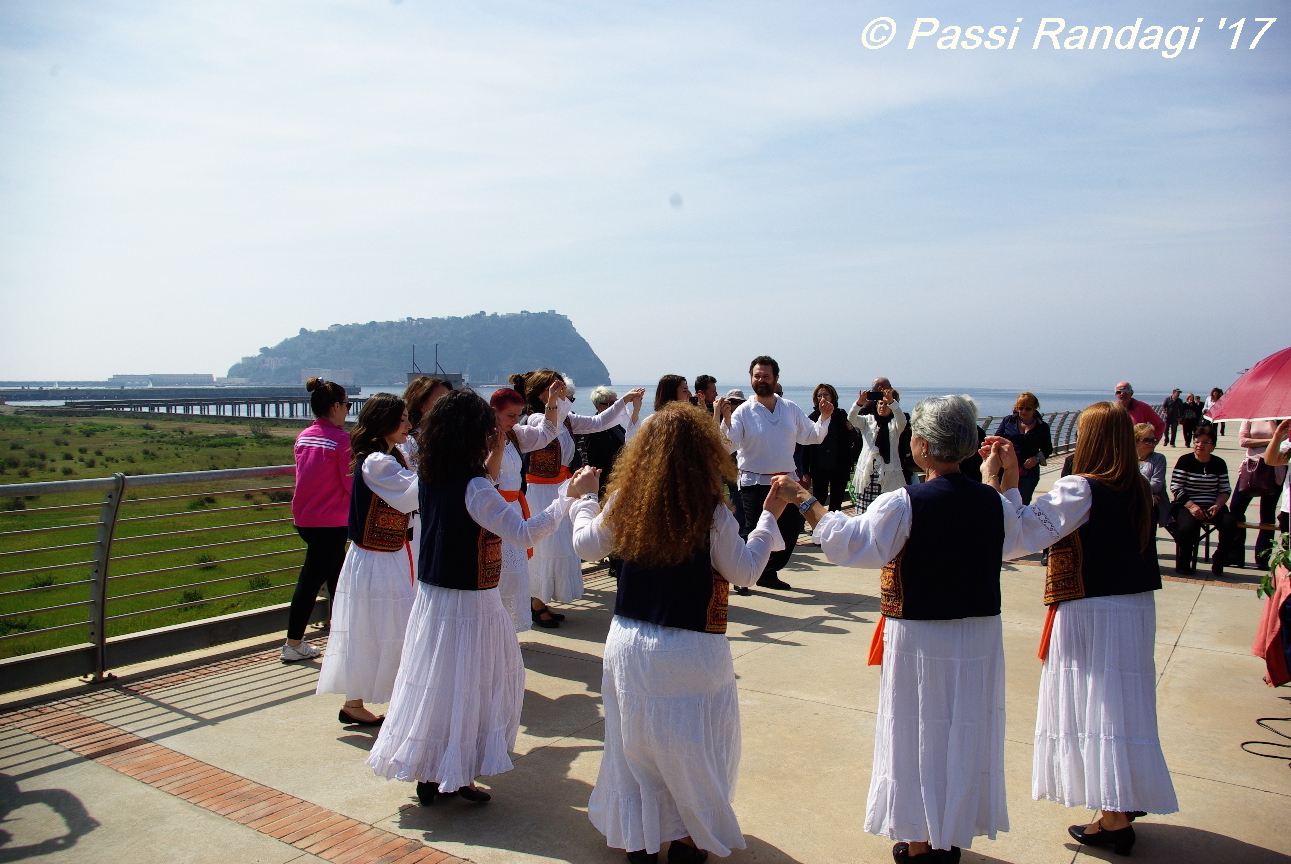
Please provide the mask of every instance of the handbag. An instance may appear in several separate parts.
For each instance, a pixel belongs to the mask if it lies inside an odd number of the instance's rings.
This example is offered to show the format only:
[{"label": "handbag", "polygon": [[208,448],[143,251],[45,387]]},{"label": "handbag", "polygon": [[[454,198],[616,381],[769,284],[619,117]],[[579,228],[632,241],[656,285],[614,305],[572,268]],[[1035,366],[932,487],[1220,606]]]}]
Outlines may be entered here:
[{"label": "handbag", "polygon": [[1236,486],[1236,491],[1246,493],[1253,497],[1259,497],[1281,491],[1282,479],[1278,477],[1279,472],[1272,466],[1268,465],[1262,457],[1253,458],[1247,457],[1242,461]]}]

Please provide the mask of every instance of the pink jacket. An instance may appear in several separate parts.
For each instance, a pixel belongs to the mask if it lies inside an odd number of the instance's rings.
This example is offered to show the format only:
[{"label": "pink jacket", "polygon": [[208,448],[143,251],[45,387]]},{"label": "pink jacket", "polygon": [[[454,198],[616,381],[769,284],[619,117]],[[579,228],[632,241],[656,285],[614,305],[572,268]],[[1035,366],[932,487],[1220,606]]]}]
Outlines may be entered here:
[{"label": "pink jacket", "polygon": [[295,442],[294,453],[297,471],[295,492],[292,502],[293,523],[300,527],[345,527],[348,523],[352,478],[350,472],[351,448],[349,435],[340,427],[320,418],[299,434]]},{"label": "pink jacket", "polygon": [[1155,429],[1155,437],[1160,440],[1165,430],[1165,422],[1152,406],[1135,399],[1131,399],[1128,411],[1134,423],[1149,423]]}]

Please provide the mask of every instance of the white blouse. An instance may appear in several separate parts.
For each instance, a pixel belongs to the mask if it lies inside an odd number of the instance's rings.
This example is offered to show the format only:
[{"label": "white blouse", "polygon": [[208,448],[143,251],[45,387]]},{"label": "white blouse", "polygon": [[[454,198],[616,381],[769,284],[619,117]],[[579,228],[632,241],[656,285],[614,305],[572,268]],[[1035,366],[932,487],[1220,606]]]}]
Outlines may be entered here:
[{"label": "white blouse", "polygon": [[560,494],[543,510],[535,513],[527,520],[499,494],[497,490],[486,477],[475,477],[468,483],[466,491],[466,508],[472,519],[478,524],[507,542],[523,548],[530,548],[556,531],[574,499],[566,497],[567,482],[558,487]]},{"label": "white blouse", "polygon": [[498,488],[509,491],[520,491],[522,483],[522,454],[536,450],[547,445],[556,434],[556,426],[549,421],[544,421],[538,424],[517,423],[512,430],[520,446],[519,452],[508,438],[504,447],[498,482]]},{"label": "white blouse", "polygon": [[412,469],[405,468],[391,455],[375,452],[368,455],[362,463],[361,470],[363,480],[370,490],[393,508],[403,513],[409,513],[418,509],[419,503],[418,473]]},{"label": "white blouse", "polygon": [[[591,416],[572,413],[570,409],[572,404],[568,399],[557,399],[558,413],[556,424],[557,432],[556,439],[560,442],[562,458],[561,465],[570,465],[577,450],[571,434],[590,434],[605,430],[624,421],[630,407],[624,396],[603,411]],[[541,414],[531,414],[526,422],[532,426],[540,426],[545,422],[545,416]],[[565,419],[569,419],[569,428],[565,426]]]},{"label": "white blouse", "polygon": [[[771,553],[785,548],[774,517],[769,512],[763,511],[755,528],[750,532],[746,541],[739,536],[739,526],[725,504],[719,504],[715,509],[709,536],[711,562],[718,573],[732,585],[747,586],[754,584],[763,572]],[[583,560],[596,561],[608,555],[612,547],[612,534],[603,521],[603,515],[598,502],[588,499],[578,499],[570,510],[573,523],[573,544],[576,552]]]},{"label": "white blouse", "polygon": [[[909,538],[911,515],[908,491],[904,488],[878,496],[866,512],[858,516],[848,516],[839,511],[828,512],[817,525],[812,536],[830,562],[840,566],[877,569],[883,567],[899,553]],[[1017,490],[1013,488],[1000,497],[1004,518],[1005,537],[1002,558],[1009,560],[1040,551],[1075,530],[1087,521],[1092,499],[1089,483],[1084,477],[1068,476],[1056,482],[1053,490],[1035,499],[1031,505],[1024,505]]]}]

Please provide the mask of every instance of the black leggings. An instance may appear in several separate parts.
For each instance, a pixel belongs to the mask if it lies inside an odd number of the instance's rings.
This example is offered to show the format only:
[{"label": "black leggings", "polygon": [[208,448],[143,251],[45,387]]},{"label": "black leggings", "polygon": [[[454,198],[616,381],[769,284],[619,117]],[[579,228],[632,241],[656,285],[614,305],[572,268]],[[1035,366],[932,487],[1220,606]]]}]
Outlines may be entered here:
[{"label": "black leggings", "polygon": [[[784,510],[777,522],[785,546],[784,550],[772,552],[761,578],[775,575],[787,564],[796,546],[797,540],[805,521],[795,505],[789,504]],[[757,525],[763,511],[763,504],[771,487],[767,485],[755,485],[741,488],[745,518],[744,529],[740,535],[745,538]]]},{"label": "black leggings", "polygon": [[[1233,496],[1231,509],[1237,522],[1245,522],[1247,510],[1252,501],[1259,500],[1259,524],[1274,524],[1277,513],[1278,494],[1274,493],[1261,496],[1252,496],[1244,490],[1238,490]],[[1270,530],[1260,530],[1257,535],[1254,558],[1258,569],[1267,569],[1267,563],[1274,544],[1274,532]],[[1237,527],[1236,532],[1237,539],[1232,550],[1236,563],[1243,564],[1245,556],[1246,529]]]},{"label": "black leggings", "polygon": [[1185,576],[1195,572],[1199,541],[1204,524],[1215,524],[1219,538],[1211,558],[1211,571],[1217,573],[1222,573],[1226,557],[1236,541],[1237,521],[1227,506],[1222,507],[1213,519],[1199,520],[1182,504],[1174,504],[1176,523],[1175,535],[1176,545],[1176,571]]},{"label": "black leggings", "polygon": [[344,562],[348,532],[347,527],[304,527],[296,526],[296,530],[308,547],[291,603],[287,636],[288,640],[299,640],[303,637],[320,588],[326,583],[329,598],[334,598],[339,575]]}]

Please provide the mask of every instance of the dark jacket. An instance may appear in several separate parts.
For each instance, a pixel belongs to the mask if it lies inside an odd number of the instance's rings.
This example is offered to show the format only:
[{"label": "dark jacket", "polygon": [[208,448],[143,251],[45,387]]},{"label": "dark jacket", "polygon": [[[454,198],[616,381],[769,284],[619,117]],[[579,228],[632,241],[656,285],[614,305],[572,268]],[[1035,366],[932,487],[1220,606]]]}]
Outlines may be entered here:
[{"label": "dark jacket", "polygon": [[1042,460],[1046,460],[1053,452],[1050,427],[1037,413],[1037,425],[1028,433],[1023,433],[1020,428],[1020,419],[1016,413],[1002,419],[995,434],[1008,439],[1013,445],[1020,467],[1027,459],[1040,455]]},{"label": "dark jacket", "polygon": [[[847,473],[855,460],[858,435],[847,418],[847,412],[836,408],[831,418],[825,440],[819,445],[806,445],[802,447],[802,470],[806,475]],[[813,423],[820,418],[820,410],[813,410],[808,416]]]}]

